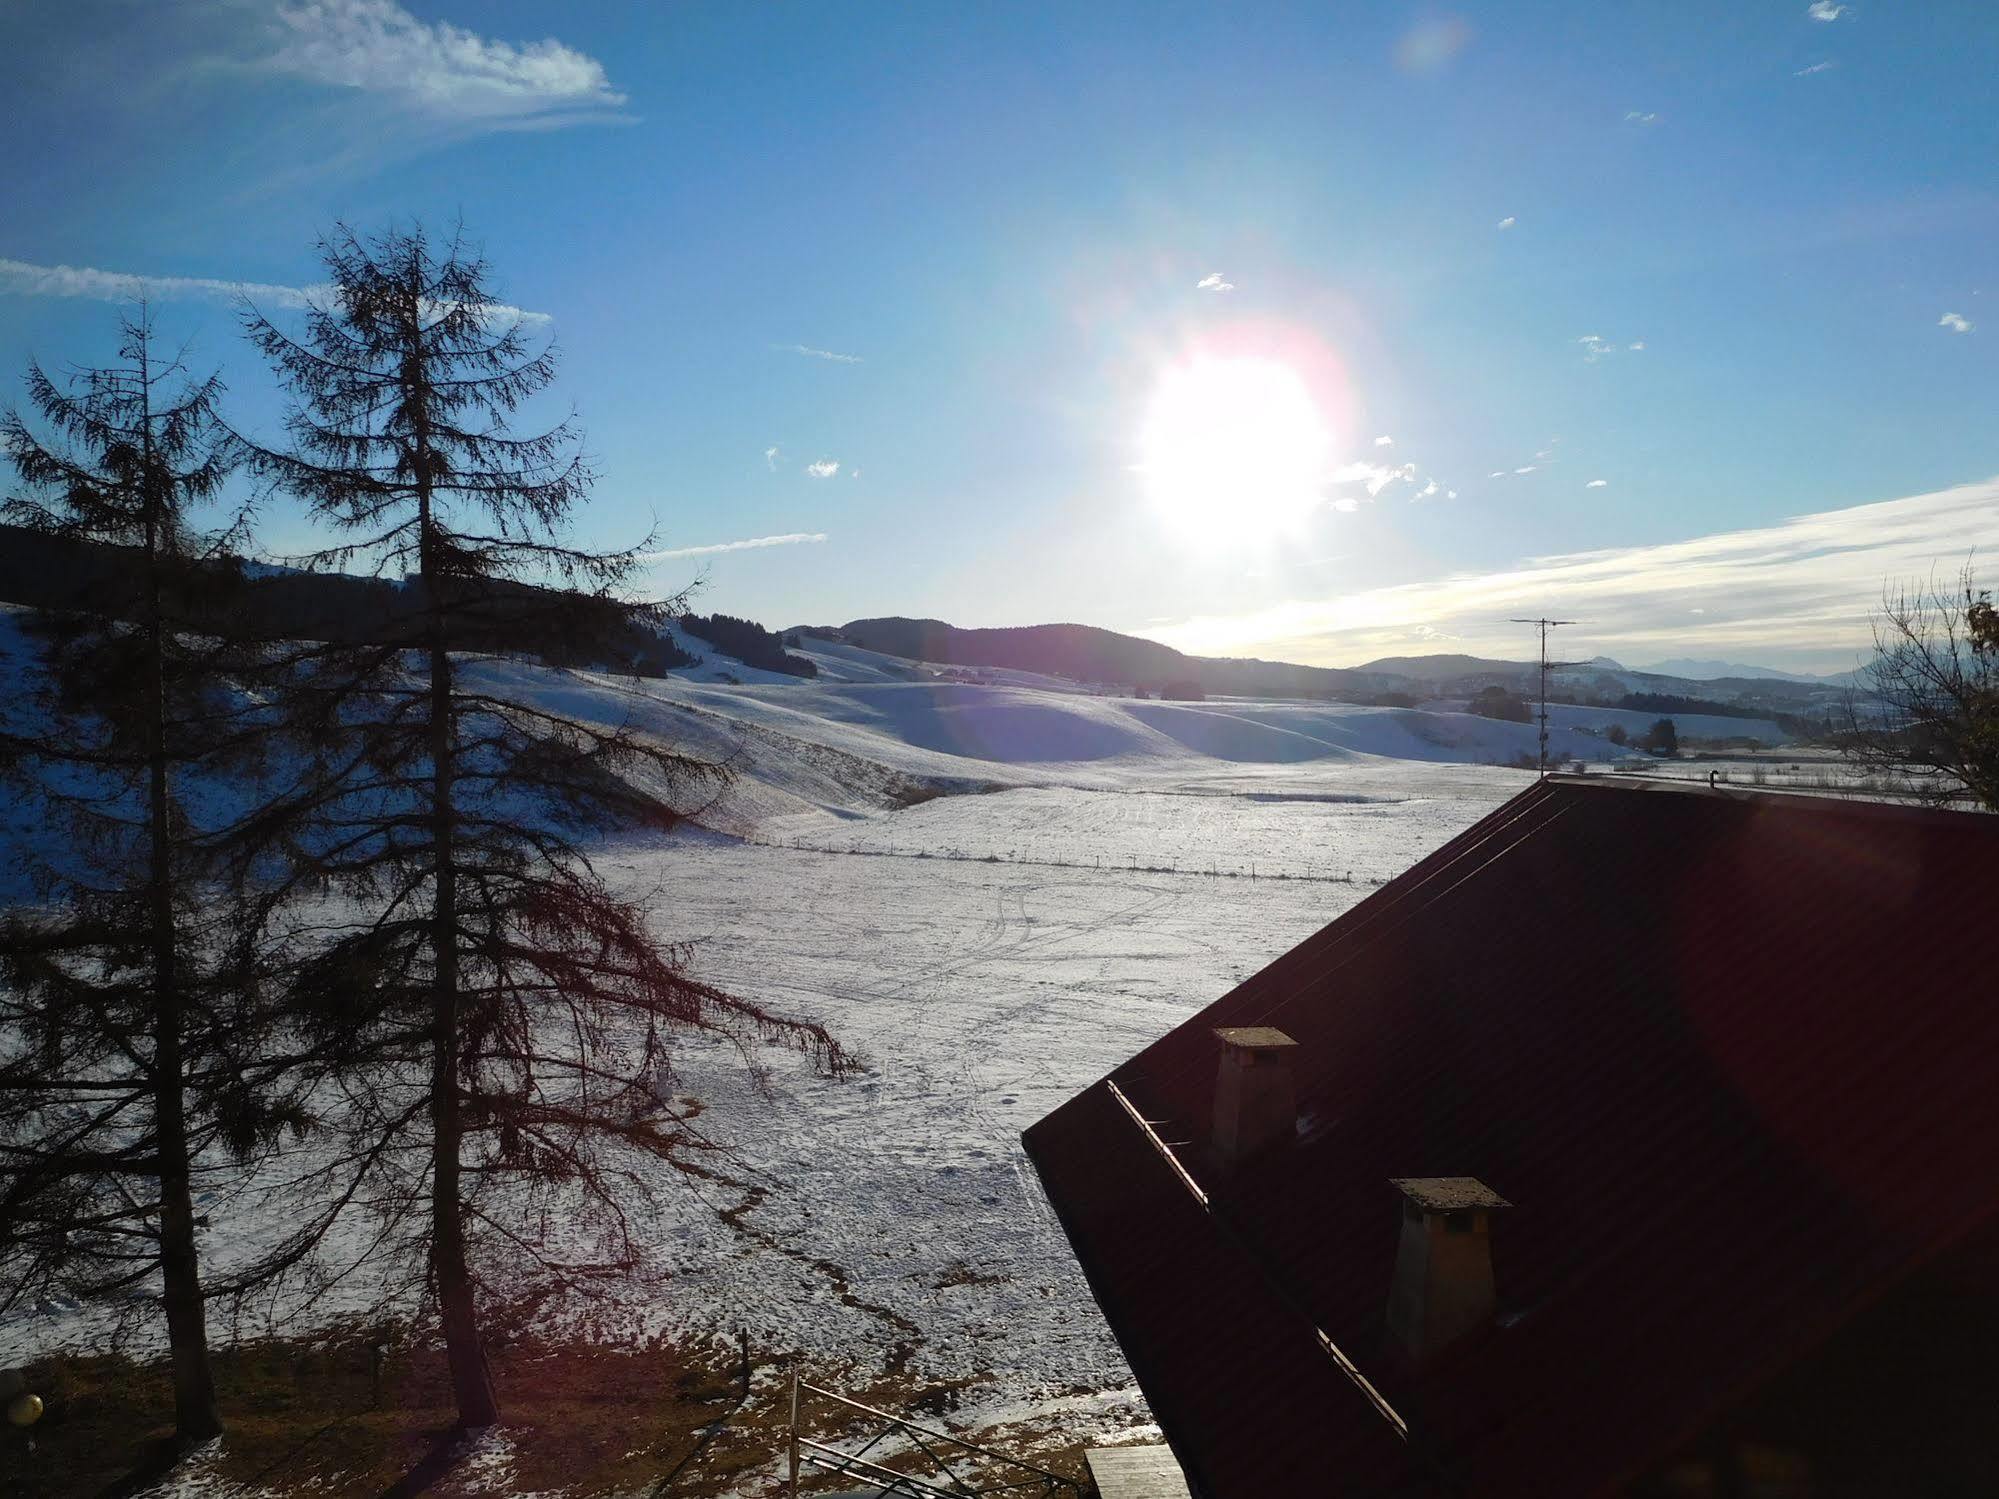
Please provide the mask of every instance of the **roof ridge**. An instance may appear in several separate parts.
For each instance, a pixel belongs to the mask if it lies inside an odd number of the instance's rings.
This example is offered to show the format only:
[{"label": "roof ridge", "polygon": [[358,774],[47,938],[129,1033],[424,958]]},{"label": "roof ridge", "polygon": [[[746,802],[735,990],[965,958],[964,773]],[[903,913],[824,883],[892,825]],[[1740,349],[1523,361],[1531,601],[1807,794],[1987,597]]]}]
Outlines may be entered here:
[{"label": "roof ridge", "polygon": [[1857,815],[1929,821],[1994,815],[1984,807],[1940,805],[1923,802],[1916,793],[1855,792],[1843,793],[1821,788],[1746,785],[1731,782],[1707,783],[1680,776],[1618,772],[1608,775],[1550,775],[1542,782],[1563,796],[1581,791],[1678,794],[1734,802],[1750,802],[1820,815],[1836,809]]}]

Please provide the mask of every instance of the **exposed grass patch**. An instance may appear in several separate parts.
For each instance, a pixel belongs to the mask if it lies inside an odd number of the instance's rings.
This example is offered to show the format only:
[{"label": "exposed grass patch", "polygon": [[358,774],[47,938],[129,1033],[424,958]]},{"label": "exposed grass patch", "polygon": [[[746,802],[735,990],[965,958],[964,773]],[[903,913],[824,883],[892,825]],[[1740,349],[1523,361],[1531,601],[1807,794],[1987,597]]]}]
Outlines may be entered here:
[{"label": "exposed grass patch", "polygon": [[[457,1433],[441,1347],[395,1344],[377,1363],[369,1331],[355,1327],[318,1339],[267,1339],[218,1350],[214,1361],[227,1436],[197,1460],[217,1493],[311,1494],[316,1499],[372,1499],[393,1494],[502,1492],[700,1499],[740,1488],[753,1492],[782,1459],[787,1439],[789,1374],[780,1361],[751,1355],[749,1397],[745,1400],[741,1351],[717,1346],[615,1347],[521,1337],[488,1350],[503,1416],[504,1484],[491,1468],[468,1471],[465,1439]],[[172,1394],[166,1365],[101,1354],[44,1359],[30,1366],[32,1385],[49,1403],[32,1448],[11,1427],[0,1439],[0,1494],[28,1499],[80,1499],[136,1493],[171,1465]],[[884,1376],[847,1385],[852,1397],[933,1424],[946,1423],[977,1381],[922,1382]],[[999,1432],[964,1433],[1065,1473],[1082,1473],[1081,1446],[1055,1422],[1028,1421]],[[852,1418],[826,1409],[810,1423],[824,1441],[860,1443]],[[888,1459],[903,1467],[913,1454]]]},{"label": "exposed grass patch", "polygon": [[[214,1363],[227,1433],[208,1471],[246,1487],[334,1496],[379,1495],[415,1472],[418,1484],[446,1473],[454,1418],[441,1348],[392,1347],[375,1375],[370,1335],[352,1330],[320,1340],[262,1340],[220,1350]],[[741,1391],[733,1350],[546,1344],[528,1336],[490,1352],[517,1489],[596,1493],[645,1491],[693,1448],[703,1428],[732,1407]],[[113,1493],[131,1475],[157,1466],[172,1425],[172,1389],[164,1366],[106,1354],[44,1360],[33,1366],[34,1385],[49,1402],[32,1450],[12,1434],[0,1452],[0,1491],[36,1499]],[[782,1413],[752,1399],[737,1416],[744,1429],[732,1442],[713,1441],[673,1490],[677,1494],[714,1493],[746,1469],[765,1463],[781,1444]]]}]

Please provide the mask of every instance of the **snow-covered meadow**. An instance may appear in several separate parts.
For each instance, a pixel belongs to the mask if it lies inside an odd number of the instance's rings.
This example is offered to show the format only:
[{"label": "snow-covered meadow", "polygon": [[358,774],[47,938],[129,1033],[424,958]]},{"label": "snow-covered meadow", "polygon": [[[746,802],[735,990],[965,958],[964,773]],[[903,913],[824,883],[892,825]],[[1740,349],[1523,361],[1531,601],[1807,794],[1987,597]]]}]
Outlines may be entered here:
[{"label": "snow-covered meadow", "polygon": [[648,1271],[570,1315],[614,1337],[648,1330],[747,1332],[758,1347],[795,1352],[831,1378],[971,1381],[956,1419],[981,1424],[1076,1401],[1115,1423],[1143,1409],[1019,1148],[1020,1130],[1525,785],[1522,773],[1493,764],[1532,750],[1532,728],[1466,716],[1292,702],[1173,704],[1090,697],[1052,680],[978,686],[915,679],[903,664],[847,651],[820,654],[818,683],[639,682],[493,667],[508,690],[602,721],[625,717],[737,767],[737,784],[702,815],[709,832],[608,845],[599,862],[615,886],[647,900],[664,935],[691,941],[701,977],[829,1026],[869,1064],[858,1079],[830,1082],[787,1053],[771,1052],[767,1086],[754,1087],[723,1043],[685,1047],[675,1081],[719,1151],[705,1180],[663,1176]]},{"label": "snow-covered meadow", "polygon": [[[740,1189],[702,1188],[722,1206],[766,1186],[735,1231],[711,1214],[684,1215],[661,1241],[662,1264],[681,1267],[663,1315],[749,1328],[758,1340],[840,1364],[890,1365],[937,1377],[990,1376],[1010,1393],[1117,1382],[1123,1377],[1060,1235],[1043,1209],[1018,1148],[1018,1132],[1072,1093],[1350,905],[1388,871],[1470,822],[1511,787],[1456,782],[1448,795],[1386,804],[1277,802],[1147,791],[1017,790],[880,815],[847,833],[955,855],[925,858],[683,841],[611,856],[618,883],[651,890],[677,933],[693,939],[702,976],[825,1022],[870,1063],[861,1079],[830,1083],[779,1057],[768,1098],[747,1087],[726,1048],[699,1048],[683,1059],[679,1086],[707,1106],[701,1122],[752,1166]],[[1189,871],[1182,850],[1211,847],[1226,865],[1289,838],[1338,878],[1233,878]],[[1176,873],[1086,867],[1106,832],[1121,839],[1120,857],[1181,866]],[[1284,819],[1309,814],[1303,835]]]},{"label": "snow-covered meadow", "polygon": [[[476,668],[488,688],[587,720],[627,722],[732,766],[736,780],[690,831],[607,841],[595,855],[615,888],[645,901],[662,936],[691,943],[697,975],[779,1010],[823,1021],[868,1064],[857,1078],[825,1080],[792,1053],[770,1050],[760,1088],[723,1042],[684,1046],[672,1088],[716,1146],[694,1178],[658,1166],[660,1210],[642,1210],[647,1260],[639,1273],[584,1300],[550,1300],[536,1315],[604,1338],[744,1332],[766,1353],[794,1352],[830,1379],[964,1382],[959,1420],[977,1426],[1060,1407],[1092,1413],[1108,1426],[1144,1419],[1143,1407],[1018,1147],[1021,1129],[1521,788],[1526,777],[1500,765],[1534,749],[1534,727],[1455,714],[1300,702],[1161,703],[1095,697],[1016,673],[1004,686],[940,682],[906,663],[829,646],[817,681],[624,680],[499,662]],[[92,1341],[102,1324],[83,1309],[49,1304],[0,1328],[0,1361]],[[288,1331],[363,1311],[376,1290],[363,1272],[314,1303]],[[224,1261],[235,1224],[227,1201],[215,1203],[206,1252]],[[1556,748],[1588,756],[1602,744],[1583,724],[1561,725]]]}]

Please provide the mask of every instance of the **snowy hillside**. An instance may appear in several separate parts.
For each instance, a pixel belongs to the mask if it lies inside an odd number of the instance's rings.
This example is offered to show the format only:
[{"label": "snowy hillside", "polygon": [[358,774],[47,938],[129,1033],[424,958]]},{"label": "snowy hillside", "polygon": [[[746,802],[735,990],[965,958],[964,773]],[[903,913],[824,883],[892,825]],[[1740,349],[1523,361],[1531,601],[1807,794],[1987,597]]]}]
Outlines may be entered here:
[{"label": "snowy hillside", "polygon": [[[1248,768],[1395,760],[1476,765],[1512,764],[1538,753],[1538,727],[1459,712],[1296,701],[1221,700],[1187,703],[1090,696],[1075,690],[908,679],[920,667],[824,641],[810,652],[823,676],[734,686],[700,680],[704,671],[638,680],[506,664],[480,668],[494,689],[585,720],[626,721],[706,754],[729,757],[741,773],[740,785],[707,821],[730,832],[783,812],[863,813],[922,795],[983,787],[1045,785],[1096,787],[1137,778],[1154,783],[1193,781]],[[1558,704],[1551,709],[1551,753],[1601,763],[1623,756],[1602,734],[1613,724],[1640,735],[1658,714]],[[1772,745],[1787,742],[1785,731],[1769,720],[1683,715],[1676,718],[1682,737],[1748,736]]]}]

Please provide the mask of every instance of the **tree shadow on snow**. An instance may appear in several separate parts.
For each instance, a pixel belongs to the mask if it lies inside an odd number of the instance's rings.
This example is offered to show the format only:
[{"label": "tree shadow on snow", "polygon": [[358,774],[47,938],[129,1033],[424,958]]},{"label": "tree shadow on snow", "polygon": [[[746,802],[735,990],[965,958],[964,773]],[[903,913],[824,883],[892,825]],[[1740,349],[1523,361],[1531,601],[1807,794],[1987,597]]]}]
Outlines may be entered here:
[{"label": "tree shadow on snow", "polygon": [[174,1439],[167,1438],[151,1446],[144,1457],[126,1474],[96,1491],[92,1499],[129,1499],[163,1482],[188,1454]]},{"label": "tree shadow on snow", "polygon": [[455,1468],[468,1449],[473,1434],[462,1428],[452,1427],[434,1434],[429,1440],[423,1456],[405,1473],[381,1492],[379,1499],[411,1499],[426,1492]]}]

